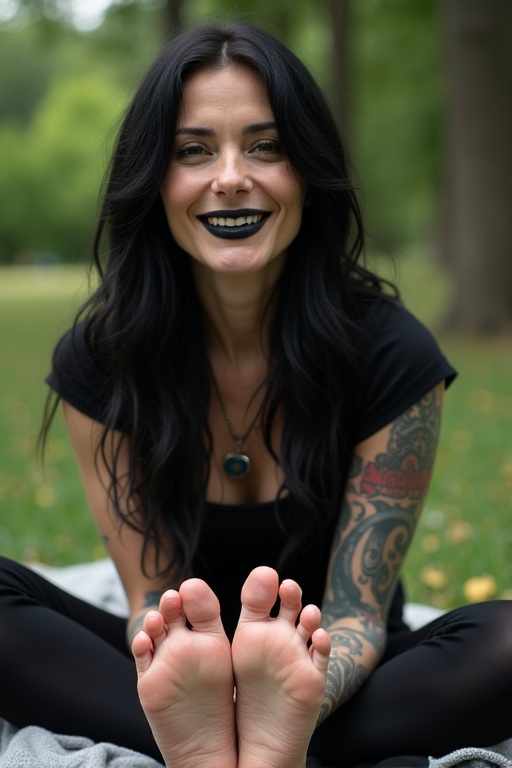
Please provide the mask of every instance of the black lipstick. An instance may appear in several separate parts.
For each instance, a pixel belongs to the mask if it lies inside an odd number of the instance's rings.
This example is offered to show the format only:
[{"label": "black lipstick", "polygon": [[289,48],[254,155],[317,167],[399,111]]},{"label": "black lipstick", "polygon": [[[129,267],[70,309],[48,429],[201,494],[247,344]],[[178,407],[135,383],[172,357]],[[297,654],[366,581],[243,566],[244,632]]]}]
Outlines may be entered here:
[{"label": "black lipstick", "polygon": [[[249,237],[260,231],[264,224],[270,213],[264,211],[253,209],[237,209],[235,210],[222,210],[212,211],[198,217],[210,234],[222,239],[241,239]],[[229,226],[209,223],[209,219],[215,218],[232,219],[249,216],[261,216],[262,218],[255,223]]]}]

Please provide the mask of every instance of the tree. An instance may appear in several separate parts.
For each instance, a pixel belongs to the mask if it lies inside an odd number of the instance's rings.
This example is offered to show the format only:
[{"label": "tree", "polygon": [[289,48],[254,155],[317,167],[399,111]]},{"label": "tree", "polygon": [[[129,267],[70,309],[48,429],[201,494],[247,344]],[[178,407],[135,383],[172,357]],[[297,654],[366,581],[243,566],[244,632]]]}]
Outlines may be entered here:
[{"label": "tree", "polygon": [[441,90],[440,29],[437,3],[433,0],[414,2],[410,0],[366,0],[362,3],[351,2],[349,10],[348,57],[348,75],[343,86],[348,95],[348,120],[349,146],[357,174],[357,184],[367,230],[370,234],[368,245],[374,250],[404,249],[408,253],[410,246],[430,245],[438,221],[439,207],[441,124]]},{"label": "tree", "polygon": [[185,0],[166,0],[163,4],[161,11],[163,18],[163,30],[166,37],[171,35],[177,31],[182,26],[183,20],[183,8],[185,4]]},{"label": "tree", "polygon": [[18,124],[7,124],[0,127],[0,155],[2,159],[2,173],[0,177],[0,196],[3,214],[0,218],[0,262],[30,261],[43,251],[53,253],[61,260],[74,262],[88,254],[94,228],[99,190],[109,152],[105,140],[124,105],[123,93],[103,76],[86,74],[79,78],[64,76],[56,80],[30,122],[20,131]]},{"label": "tree", "polygon": [[[242,18],[251,21],[276,34],[304,61],[331,100],[353,156],[368,229],[389,246],[429,241],[436,220],[439,179],[440,113],[439,36],[436,0],[413,3],[408,0],[366,0],[363,4],[346,0],[300,0],[257,0],[165,0],[112,0],[99,27],[92,30],[75,27],[71,0],[13,0],[15,23],[6,24],[0,39],[0,62],[6,63],[4,77],[0,76],[0,143],[8,147],[9,175],[3,167],[0,184],[11,205],[36,191],[35,170],[44,171],[38,162],[32,169],[20,144],[22,139],[35,149],[38,140],[33,128],[24,134],[45,97],[63,72],[68,80],[82,80],[84,73],[110,83],[128,97],[163,41],[180,26],[187,26],[205,21]],[[66,258],[79,251],[69,235],[66,243],[57,231],[52,238],[40,228],[35,239],[14,211],[7,223],[0,218],[0,259],[6,260],[45,247],[54,249]],[[63,234],[64,223],[52,214],[45,220]],[[44,148],[56,161],[60,138],[55,147]],[[41,211],[46,203],[34,200],[33,211]],[[84,224],[69,227],[70,234],[78,234]],[[350,28],[347,34],[347,6]]]},{"label": "tree", "polygon": [[512,327],[512,48],[512,4],[506,0],[446,0],[442,3],[444,18],[448,98],[447,113],[447,183],[443,228],[443,247],[447,261],[455,271],[455,293],[448,323],[450,329],[462,332],[500,332]]},{"label": "tree", "polygon": [[331,83],[330,88],[333,111],[341,128],[346,130],[349,120],[348,90],[347,86],[348,72],[348,32],[350,0],[329,0],[328,8],[331,31],[331,58],[330,67]]},{"label": "tree", "polygon": [[29,121],[47,91],[56,72],[56,62],[46,46],[38,44],[37,38],[30,28],[20,32],[15,36],[0,30],[0,126],[5,121],[17,121],[22,125]]}]

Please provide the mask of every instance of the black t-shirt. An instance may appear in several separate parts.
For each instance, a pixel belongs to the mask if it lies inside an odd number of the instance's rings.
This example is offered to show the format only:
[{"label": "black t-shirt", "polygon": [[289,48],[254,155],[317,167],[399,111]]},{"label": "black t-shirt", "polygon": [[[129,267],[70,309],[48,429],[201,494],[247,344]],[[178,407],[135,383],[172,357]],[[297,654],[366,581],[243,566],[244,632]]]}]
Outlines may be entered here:
[{"label": "black t-shirt", "polygon": [[[456,374],[441,352],[431,333],[403,307],[386,297],[369,294],[359,299],[356,319],[361,331],[362,368],[355,398],[347,413],[348,434],[353,447],[390,423],[441,381],[449,385]],[[221,603],[223,621],[228,635],[232,636],[238,619],[241,587],[250,570],[260,564],[276,567],[286,540],[286,521],[293,516],[293,499],[283,498],[276,504],[272,502],[247,505],[231,505],[208,503],[193,574],[204,578],[216,593]],[[46,381],[63,399],[88,416],[101,422],[109,392],[108,377],[84,340],[84,327],[79,325],[62,339],[58,352],[58,373],[54,368]],[[303,589],[303,604],[312,603],[321,605],[335,520],[287,566],[281,578],[295,578]],[[388,628],[390,632],[403,628],[402,617],[403,593],[400,585],[389,613]],[[340,469],[345,475],[348,471],[348,464]]]}]

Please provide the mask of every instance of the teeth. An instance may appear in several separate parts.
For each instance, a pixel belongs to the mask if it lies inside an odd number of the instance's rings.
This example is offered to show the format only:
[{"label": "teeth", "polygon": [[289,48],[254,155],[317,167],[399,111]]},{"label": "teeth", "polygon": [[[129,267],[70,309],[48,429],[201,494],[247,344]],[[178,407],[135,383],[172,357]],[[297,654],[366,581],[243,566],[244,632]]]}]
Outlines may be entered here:
[{"label": "teeth", "polygon": [[263,214],[253,214],[255,215],[244,216],[240,216],[235,219],[230,217],[226,218],[222,217],[208,217],[207,220],[210,225],[217,226],[223,226],[232,227],[258,223],[263,218]]}]

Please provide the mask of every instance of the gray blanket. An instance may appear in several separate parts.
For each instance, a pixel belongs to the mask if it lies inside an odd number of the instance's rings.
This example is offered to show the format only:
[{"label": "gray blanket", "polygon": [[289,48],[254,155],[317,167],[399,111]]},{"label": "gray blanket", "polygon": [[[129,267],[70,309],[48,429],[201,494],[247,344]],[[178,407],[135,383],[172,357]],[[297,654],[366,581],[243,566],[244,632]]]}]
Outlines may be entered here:
[{"label": "gray blanket", "polygon": [[[105,743],[96,744],[84,737],[60,735],[54,734],[42,728],[32,726],[17,730],[4,721],[0,720],[0,768],[161,768],[161,765],[150,758],[125,748]],[[430,768],[512,768],[512,739],[491,750],[473,749],[464,749],[440,758],[430,758]]]},{"label": "gray blanket", "polygon": [[451,768],[455,766],[462,768],[495,768],[496,766],[506,768],[512,768],[512,738],[488,750],[477,748],[471,748],[461,749],[438,759],[430,758],[429,768]]},{"label": "gray blanket", "polygon": [[60,735],[54,734],[42,728],[31,726],[18,730],[0,719],[0,768],[161,768],[161,765],[150,758],[122,747],[105,743],[96,744],[84,737]]},{"label": "gray blanket", "polygon": [[[0,768],[161,768],[160,764],[150,758],[119,746],[104,743],[96,744],[84,737],[59,735],[38,727],[32,726],[17,730],[0,718]],[[127,607],[122,588],[111,561],[102,561],[97,563],[73,566],[69,568],[56,569],[39,566],[35,567],[51,580],[81,597],[121,615],[126,615]],[[496,747],[485,750],[468,747],[442,757],[430,757],[430,768],[512,768],[512,738]],[[411,624],[417,626],[433,618],[437,612],[426,606],[407,606],[406,619]]]}]

